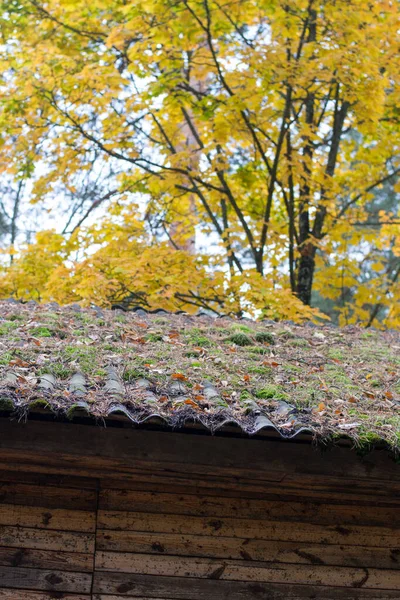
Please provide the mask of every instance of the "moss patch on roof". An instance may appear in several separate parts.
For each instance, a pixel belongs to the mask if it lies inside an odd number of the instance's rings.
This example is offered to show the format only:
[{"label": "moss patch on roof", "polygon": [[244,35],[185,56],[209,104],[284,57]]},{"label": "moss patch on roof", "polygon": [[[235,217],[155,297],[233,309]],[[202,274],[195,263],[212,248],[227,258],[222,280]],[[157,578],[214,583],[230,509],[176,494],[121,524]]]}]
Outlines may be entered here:
[{"label": "moss patch on roof", "polygon": [[68,307],[0,302],[0,410],[27,411],[42,406],[71,415],[79,406],[97,418],[119,411],[131,415],[159,415],[175,425],[183,414],[210,424],[221,419],[237,421],[249,431],[254,420],[264,416],[285,437],[305,428],[319,437],[330,438],[346,434],[358,445],[368,445],[381,440],[396,449],[400,449],[400,333],[369,330],[353,327],[344,328],[303,326],[281,323],[257,322],[181,314],[109,311],[98,309],[82,309],[76,305]]}]

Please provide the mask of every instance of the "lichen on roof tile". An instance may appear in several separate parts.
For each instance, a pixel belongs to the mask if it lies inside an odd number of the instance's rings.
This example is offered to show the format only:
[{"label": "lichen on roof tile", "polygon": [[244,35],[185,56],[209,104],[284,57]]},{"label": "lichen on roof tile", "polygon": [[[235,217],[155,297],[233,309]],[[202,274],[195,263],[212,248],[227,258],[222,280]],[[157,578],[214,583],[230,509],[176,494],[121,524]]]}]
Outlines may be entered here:
[{"label": "lichen on roof tile", "polygon": [[128,312],[82,308],[78,305],[62,307],[55,305],[27,305],[2,301],[0,305],[0,409],[25,412],[42,404],[61,414],[71,415],[76,407],[88,407],[87,412],[96,417],[105,417],[120,411],[137,422],[156,414],[168,424],[178,425],[187,418],[198,421],[213,430],[230,420],[251,433],[258,431],[260,422],[269,423],[284,436],[290,437],[304,428],[323,438],[347,434],[359,445],[383,441],[396,449],[400,447],[400,333],[392,331],[381,332],[354,327],[341,329],[329,326],[313,327],[284,323],[258,322],[182,314]]}]

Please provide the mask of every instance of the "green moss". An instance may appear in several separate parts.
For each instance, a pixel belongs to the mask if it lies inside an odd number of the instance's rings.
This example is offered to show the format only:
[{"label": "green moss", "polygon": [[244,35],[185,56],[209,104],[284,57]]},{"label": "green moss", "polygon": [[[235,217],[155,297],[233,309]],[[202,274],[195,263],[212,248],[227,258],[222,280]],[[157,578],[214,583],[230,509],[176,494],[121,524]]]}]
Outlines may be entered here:
[{"label": "green moss", "polygon": [[376,338],[377,336],[378,335],[374,332],[363,332],[360,337],[361,337],[361,339],[367,340],[372,338]]},{"label": "green moss", "polygon": [[40,376],[49,372],[57,378],[62,379],[66,379],[70,378],[73,374],[74,370],[60,362],[53,362],[48,366],[41,368],[37,371]]},{"label": "green moss", "polygon": [[194,350],[185,353],[185,357],[190,358],[197,358],[199,357],[201,353],[198,351]]},{"label": "green moss", "polygon": [[234,333],[227,339],[232,342],[238,346],[249,346],[253,345],[253,342],[249,336],[244,333]]},{"label": "green moss", "polygon": [[356,443],[358,452],[363,455],[371,451],[374,445],[381,441],[381,436],[378,434],[370,430],[369,428],[362,426],[357,429],[357,438]]},{"label": "green moss", "polygon": [[232,330],[222,327],[217,327],[213,328],[213,330],[214,333],[218,334],[218,336],[221,336],[225,337],[230,335],[231,331]]},{"label": "green moss", "polygon": [[148,376],[147,375],[144,369],[138,368],[138,366],[134,364],[129,365],[128,363],[123,373],[123,380],[129,382],[142,378],[146,378]]},{"label": "green moss", "polygon": [[220,398],[213,398],[212,401],[213,406],[223,408],[229,408],[229,404],[222,398],[218,397]]},{"label": "green moss", "polygon": [[71,420],[78,414],[83,412],[87,413],[83,407],[82,407],[78,404],[72,404],[69,408],[66,413],[67,419]]},{"label": "green moss", "polygon": [[35,408],[43,408],[48,409],[46,408],[51,408],[51,406],[48,401],[43,398],[38,398],[29,403],[29,410],[31,410]]},{"label": "green moss", "polygon": [[292,346],[293,347],[297,347],[301,348],[305,347],[309,347],[310,344],[309,343],[306,339],[298,337],[296,339],[296,337],[288,340],[288,345]]},{"label": "green moss", "polygon": [[251,394],[246,390],[245,390],[240,393],[240,400],[243,401],[248,400],[252,400],[253,398]]},{"label": "green moss", "polygon": [[127,317],[124,315],[115,315],[114,317],[114,321],[120,323],[126,323],[127,321]]},{"label": "green moss", "polygon": [[11,399],[10,399],[6,397],[0,397],[0,411],[10,411],[14,410],[14,405]]},{"label": "green moss", "polygon": [[302,371],[301,367],[299,367],[295,365],[286,364],[282,366],[284,370],[285,371],[289,373],[301,373]]},{"label": "green moss", "polygon": [[41,326],[42,327],[37,327],[32,329],[31,332],[34,337],[52,337],[53,333],[49,328]]},{"label": "green moss", "polygon": [[[148,357],[144,357],[136,356],[134,362],[139,365],[145,365],[150,364],[150,365],[155,363],[156,361],[152,358]],[[162,355],[165,356],[165,352],[163,352]]]},{"label": "green moss", "polygon": [[375,387],[377,388],[382,386],[383,385],[381,380],[377,379],[371,379],[369,382],[371,386]]},{"label": "green moss", "polygon": [[277,335],[283,340],[293,339],[296,338],[296,335],[290,331],[286,330],[282,330],[278,332],[277,331]]},{"label": "green moss", "polygon": [[81,338],[85,338],[87,334],[87,333],[86,329],[82,328],[78,328],[80,329],[75,329],[72,331],[72,335],[75,337]]},{"label": "green moss", "polygon": [[261,399],[279,399],[284,400],[288,398],[288,395],[284,391],[282,387],[277,385],[268,385],[256,391],[255,396]]},{"label": "green moss", "polygon": [[92,374],[93,374],[93,376],[99,377],[103,378],[107,376],[107,372],[106,370],[102,368],[97,368],[99,369],[94,370]]},{"label": "green moss", "polygon": [[236,332],[241,332],[249,334],[253,334],[253,330],[249,327],[245,325],[239,324],[234,324],[231,329],[235,331]]},{"label": "green moss", "polygon": [[267,343],[271,345],[275,345],[275,339],[273,335],[271,333],[267,332],[257,332],[255,336],[256,341],[260,343]]},{"label": "green moss", "polygon": [[338,360],[342,360],[344,359],[344,355],[342,351],[342,350],[335,348],[329,348],[327,352],[327,356],[330,358]]},{"label": "green moss", "polygon": [[19,327],[19,323],[14,321],[3,321],[1,322],[0,323],[0,336],[5,336]]},{"label": "green moss", "polygon": [[76,312],[75,315],[75,319],[76,321],[80,321],[84,324],[92,324],[96,322],[97,317],[89,313],[83,312]]},{"label": "green moss", "polygon": [[347,375],[342,367],[340,366],[328,364],[325,368],[325,376],[327,380],[332,382],[346,386],[351,385],[352,381]]},{"label": "green moss", "polygon": [[150,342],[157,342],[162,341],[163,335],[160,333],[151,333],[147,335],[145,339]]},{"label": "green moss", "polygon": [[249,366],[248,371],[249,373],[254,374],[258,374],[268,376],[272,375],[272,370],[270,367],[264,366]]},{"label": "green moss", "polygon": [[313,407],[319,400],[319,398],[323,399],[321,390],[316,389],[311,386],[307,386],[306,388],[301,389],[297,389],[295,394],[292,400],[297,407],[301,409],[306,407],[309,408]]},{"label": "green moss", "polygon": [[101,346],[102,351],[111,351],[114,353],[125,353],[126,349],[123,345],[119,345],[112,342],[106,342]]},{"label": "green moss", "polygon": [[87,374],[92,374],[94,370],[99,367],[97,361],[102,352],[98,347],[94,346],[86,347],[88,346],[73,346],[69,345],[64,348],[62,353],[64,361],[68,362],[71,361],[77,362],[81,371]]},{"label": "green moss", "polygon": [[57,313],[51,312],[44,312],[42,313],[41,314],[41,319],[45,320],[43,321],[48,321],[52,323],[52,324],[56,323],[59,319],[59,315]]},{"label": "green moss", "polygon": [[206,337],[202,335],[198,334],[193,334],[191,331],[189,334],[189,339],[192,344],[199,347],[205,348],[214,346],[215,344],[213,341]]},{"label": "green moss", "polygon": [[8,365],[11,360],[13,359],[13,353],[11,352],[5,352],[1,354],[0,355],[0,365]]},{"label": "green moss", "polygon": [[247,351],[252,354],[259,355],[266,355],[270,353],[270,351],[268,348],[264,347],[260,347],[254,346],[256,347],[249,347]]}]

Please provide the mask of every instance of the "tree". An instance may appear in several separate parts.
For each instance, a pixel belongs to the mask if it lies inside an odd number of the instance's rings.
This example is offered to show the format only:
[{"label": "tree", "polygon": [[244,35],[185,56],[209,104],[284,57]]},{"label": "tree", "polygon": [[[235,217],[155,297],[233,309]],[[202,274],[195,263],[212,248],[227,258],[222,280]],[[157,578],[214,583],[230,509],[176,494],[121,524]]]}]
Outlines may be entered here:
[{"label": "tree", "polygon": [[[48,187],[61,179],[73,181],[90,164],[96,173],[95,155],[115,172],[118,189],[141,194],[146,202],[146,216],[156,235],[171,231],[170,223],[181,224],[172,229],[172,246],[184,248],[194,223],[200,235],[217,235],[219,254],[212,267],[228,274],[228,284],[260,286],[264,280],[279,290],[289,290],[306,305],[310,304],[318,264],[316,286],[322,291],[348,269],[336,260],[350,238],[360,247],[371,238],[369,233],[354,232],[354,223],[365,218],[365,207],[377,186],[394,184],[399,170],[399,58],[396,42],[399,23],[399,5],[383,0],[368,4],[363,0],[229,0],[156,0],[140,3],[97,0],[89,5],[81,0],[66,1],[4,0],[3,31],[5,51],[3,62],[5,94],[0,125],[4,142],[1,151],[5,160],[29,154],[34,162],[46,165],[46,175],[37,177],[35,192],[42,199]],[[391,284],[386,253],[388,236],[375,249],[382,264],[382,289]],[[18,131],[22,142],[11,147],[10,136]],[[332,257],[334,268],[324,268],[327,258]]]}]

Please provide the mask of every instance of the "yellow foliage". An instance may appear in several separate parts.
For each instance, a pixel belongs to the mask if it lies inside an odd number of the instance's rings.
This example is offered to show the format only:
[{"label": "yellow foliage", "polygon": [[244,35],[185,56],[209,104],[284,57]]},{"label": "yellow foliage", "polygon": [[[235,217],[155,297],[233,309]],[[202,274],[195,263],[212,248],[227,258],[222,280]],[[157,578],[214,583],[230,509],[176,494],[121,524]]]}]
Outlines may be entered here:
[{"label": "yellow foliage", "polygon": [[[57,189],[71,189],[79,199],[78,178],[90,168],[97,174],[107,164],[120,197],[94,228],[81,227],[71,238],[43,231],[2,274],[0,295],[111,305],[129,297],[153,307],[193,309],[203,304],[217,310],[296,320],[316,317],[310,306],[313,291],[333,302],[342,322],[368,324],[377,307],[382,325],[398,326],[400,237],[396,214],[381,214],[381,227],[366,224],[375,192],[383,185],[393,185],[400,170],[399,153],[400,60],[398,50],[400,6],[397,2],[351,0],[305,0],[177,1],[49,0],[45,3],[4,0],[0,26],[2,31],[0,133],[0,171],[19,178],[22,163],[32,179],[32,201],[58,204]],[[202,248],[196,256],[187,251],[196,234]],[[146,224],[131,200],[139,197]]]}]

